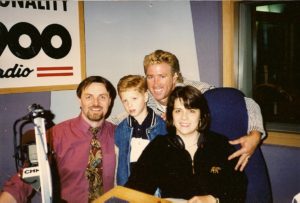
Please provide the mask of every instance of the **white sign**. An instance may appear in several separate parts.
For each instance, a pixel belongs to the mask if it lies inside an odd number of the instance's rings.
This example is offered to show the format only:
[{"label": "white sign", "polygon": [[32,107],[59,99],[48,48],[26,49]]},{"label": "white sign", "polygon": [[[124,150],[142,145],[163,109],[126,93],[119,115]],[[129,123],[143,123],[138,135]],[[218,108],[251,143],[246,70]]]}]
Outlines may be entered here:
[{"label": "white sign", "polygon": [[76,87],[85,76],[85,56],[83,24],[83,2],[67,1],[54,1],[0,1],[0,94],[9,93],[59,90],[68,89],[75,89]]}]

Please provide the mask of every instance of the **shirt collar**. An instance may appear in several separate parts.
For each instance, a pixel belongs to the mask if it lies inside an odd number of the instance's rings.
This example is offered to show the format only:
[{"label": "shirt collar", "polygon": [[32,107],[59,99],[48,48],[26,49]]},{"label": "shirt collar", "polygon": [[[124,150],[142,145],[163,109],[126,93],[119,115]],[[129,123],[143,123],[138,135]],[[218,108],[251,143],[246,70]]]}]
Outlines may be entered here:
[{"label": "shirt collar", "polygon": [[[155,113],[151,108],[147,107],[147,109],[148,113],[146,117],[142,123],[141,126],[143,127],[147,126],[145,127],[153,126],[155,123]],[[139,125],[135,118],[131,116],[128,116],[128,123],[130,127],[135,127],[133,126]]]},{"label": "shirt collar", "polygon": [[[77,128],[85,134],[92,134],[89,131],[90,126],[91,127],[85,120],[82,115],[81,113],[76,119],[75,122],[76,129]],[[98,133],[99,134],[105,125],[106,121],[105,123],[105,119],[104,121],[100,127],[100,129]]]}]

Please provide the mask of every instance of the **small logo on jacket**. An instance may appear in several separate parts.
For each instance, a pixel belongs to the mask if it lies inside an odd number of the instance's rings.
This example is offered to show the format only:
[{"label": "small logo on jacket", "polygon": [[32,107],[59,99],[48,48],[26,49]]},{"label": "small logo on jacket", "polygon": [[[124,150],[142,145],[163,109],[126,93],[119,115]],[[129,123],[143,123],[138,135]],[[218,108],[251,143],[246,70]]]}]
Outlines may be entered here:
[{"label": "small logo on jacket", "polygon": [[211,166],[210,173],[215,174],[217,174],[222,170],[221,167],[213,166],[212,168]]}]

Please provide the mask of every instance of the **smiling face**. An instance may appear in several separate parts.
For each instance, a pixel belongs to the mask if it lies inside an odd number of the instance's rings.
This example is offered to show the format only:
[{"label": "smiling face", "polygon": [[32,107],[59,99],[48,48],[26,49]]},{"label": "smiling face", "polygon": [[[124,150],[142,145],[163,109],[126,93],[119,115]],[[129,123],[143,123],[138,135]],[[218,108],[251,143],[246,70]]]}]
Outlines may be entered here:
[{"label": "smiling face", "polygon": [[177,77],[177,73],[173,74],[172,75],[171,66],[166,63],[159,63],[161,64],[156,64],[150,65],[147,67],[146,72],[147,85],[149,90],[153,96],[160,104],[165,105],[167,104],[167,101],[169,96],[174,88],[176,84]]},{"label": "smiling face", "polygon": [[184,103],[181,99],[177,98],[174,103],[174,108],[172,112],[173,120],[173,125],[175,126],[176,130],[176,134],[180,136],[187,136],[196,135],[200,132],[198,132],[198,128],[200,120],[200,110],[198,109],[188,109],[184,107]]},{"label": "smiling face", "polygon": [[110,105],[111,103],[111,99],[107,90],[103,83],[91,83],[90,85],[85,88],[82,92],[81,97],[79,100],[83,118],[93,127],[98,127],[100,123],[104,120],[107,113]]},{"label": "smiling face", "polygon": [[142,93],[137,90],[133,89],[130,89],[119,93],[122,103],[127,113],[133,117],[140,123],[140,121],[142,122],[147,115],[147,110],[146,103],[148,99],[148,95],[147,92],[143,93]]}]

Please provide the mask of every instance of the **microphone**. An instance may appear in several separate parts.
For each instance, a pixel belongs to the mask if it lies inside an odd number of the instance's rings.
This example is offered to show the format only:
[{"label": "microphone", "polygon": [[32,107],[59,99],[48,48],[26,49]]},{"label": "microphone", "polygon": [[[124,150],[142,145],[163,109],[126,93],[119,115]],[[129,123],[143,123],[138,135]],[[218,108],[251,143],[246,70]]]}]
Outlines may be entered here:
[{"label": "microphone", "polygon": [[[36,144],[32,144],[27,146],[28,148],[28,152],[29,166],[31,167],[27,167],[23,168],[22,173],[22,177],[23,181],[30,185],[37,191],[39,191],[41,187],[40,182],[40,178],[41,174],[40,172],[40,168],[38,165],[37,145]],[[38,117],[42,117],[44,113],[44,112],[43,108],[39,105],[34,103],[34,104],[29,105],[27,108],[29,112],[27,115],[23,116],[20,120],[31,121]]]},{"label": "microphone", "polygon": [[28,157],[31,167],[24,168],[22,172],[22,177],[23,181],[30,185],[37,191],[39,191],[40,187],[40,173],[38,165],[38,161],[36,144],[31,144],[27,146],[28,148]]},{"label": "microphone", "polygon": [[39,191],[40,187],[40,173],[38,163],[37,153],[36,144],[31,144],[27,146],[28,148],[28,156],[30,167],[27,167],[23,168],[22,173],[22,178],[25,183],[29,184],[37,191]]},{"label": "microphone", "polygon": [[[34,103],[27,107],[29,113],[15,121],[13,126],[14,136],[14,155],[16,167],[17,171],[21,173],[21,179],[26,183],[32,186],[32,188],[41,193],[42,198],[42,202],[52,202],[52,179],[50,167],[48,157],[48,151],[46,135],[46,128],[45,124],[47,117],[53,118],[53,116],[46,111],[39,105]],[[30,123],[34,123],[35,144],[27,145],[27,153],[26,162],[24,163],[24,158],[18,151],[23,148],[17,145],[17,136],[18,134],[17,127],[20,121],[22,123],[19,129],[21,132],[24,125]],[[20,161],[22,161],[22,165],[23,167],[20,172]],[[19,135],[22,136],[22,134]]]},{"label": "microphone", "polygon": [[30,105],[27,108],[27,109],[29,112],[28,114],[24,116],[17,120],[19,121],[23,120],[27,121],[31,121],[36,117],[42,117],[43,113],[44,115],[44,109],[39,105],[34,103]]},{"label": "microphone", "polygon": [[40,189],[40,173],[39,166],[36,166],[32,167],[24,168],[22,172],[22,178],[25,183],[29,184],[37,191],[41,190]]}]

